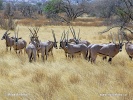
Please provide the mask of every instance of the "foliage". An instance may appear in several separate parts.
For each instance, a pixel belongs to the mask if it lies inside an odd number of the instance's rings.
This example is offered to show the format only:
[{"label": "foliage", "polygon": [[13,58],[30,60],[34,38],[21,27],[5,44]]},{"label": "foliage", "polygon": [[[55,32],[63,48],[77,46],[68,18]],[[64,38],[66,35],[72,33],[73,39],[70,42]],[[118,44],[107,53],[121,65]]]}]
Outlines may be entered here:
[{"label": "foliage", "polygon": [[53,12],[59,13],[61,9],[58,9],[56,8],[57,4],[61,3],[62,0],[51,0],[48,2],[47,3],[44,8],[44,10],[46,13]]}]

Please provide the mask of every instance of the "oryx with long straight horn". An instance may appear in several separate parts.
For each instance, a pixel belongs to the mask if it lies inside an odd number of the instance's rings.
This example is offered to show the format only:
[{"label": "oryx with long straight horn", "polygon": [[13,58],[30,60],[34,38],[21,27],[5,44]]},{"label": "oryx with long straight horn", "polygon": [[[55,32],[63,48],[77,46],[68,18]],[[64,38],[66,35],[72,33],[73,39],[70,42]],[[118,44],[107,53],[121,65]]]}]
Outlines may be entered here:
[{"label": "oryx with long straight horn", "polygon": [[18,50],[20,54],[21,51],[22,54],[22,49],[24,49],[24,53],[26,48],[27,42],[21,38],[18,38],[19,27],[16,33],[14,30],[15,38],[14,39],[14,43],[13,47],[17,54],[17,50]]},{"label": "oryx with long straight horn", "polygon": [[109,56],[109,58],[108,62],[112,63],[111,62],[113,57],[115,57],[121,50],[122,52],[123,41],[123,37],[121,41],[120,40],[120,36],[119,38],[120,34],[118,34],[118,38],[119,42],[118,45],[116,42],[115,44],[113,40],[113,36],[112,39],[113,43],[111,43],[107,45],[102,45],[96,44],[91,47],[91,52],[90,50],[91,58],[91,62],[94,63],[96,59],[97,55]]},{"label": "oryx with long straight horn", "polygon": [[[52,30],[52,34],[54,39],[54,41],[51,41],[49,40],[45,42],[40,42],[40,49],[38,49],[37,54],[39,55],[40,52],[43,60],[44,62],[44,56],[46,56],[46,61],[50,51],[53,56],[53,47],[57,49],[58,47],[57,48],[57,43],[55,35],[54,30]],[[38,55],[38,57],[39,57],[39,56]]]},{"label": "oryx with long straight horn", "polygon": [[126,34],[126,33],[123,32],[123,34],[125,38],[127,41],[125,44],[125,49],[130,59],[132,60],[133,56],[133,44],[128,38]]},{"label": "oryx with long straight horn", "polygon": [[89,44],[91,43],[86,40],[81,40],[81,38],[79,38],[80,30],[79,28],[78,36],[76,38],[76,33],[73,27],[71,29],[70,25],[69,28],[73,36],[73,38],[68,40],[70,41],[68,42],[75,42],[77,44],[85,44],[87,46],[91,45]]},{"label": "oryx with long straight horn", "polygon": [[[61,42],[60,41],[60,46],[64,49],[66,57],[67,57],[67,55],[68,53],[70,57],[71,55],[72,59],[76,53],[82,53],[85,59],[86,59],[87,50],[87,46],[84,44],[72,44],[68,42],[68,32],[67,34],[67,39],[65,41]],[[66,35],[66,34],[65,33],[65,35]]]},{"label": "oryx with long straight horn", "polygon": [[10,30],[7,30],[3,35],[1,39],[1,40],[5,39],[6,43],[6,49],[8,52],[8,47],[10,47],[10,52],[11,50],[11,48],[14,44],[14,38],[13,37],[9,37],[10,33],[7,32]]},{"label": "oryx with long straight horn", "polygon": [[35,62],[36,60],[36,53],[39,48],[40,50],[40,41],[39,43],[37,34],[39,30],[37,32],[33,27],[33,31],[29,28],[28,28],[30,31],[30,42],[26,48],[26,52],[28,56],[29,60],[29,62],[32,62],[33,58]]}]

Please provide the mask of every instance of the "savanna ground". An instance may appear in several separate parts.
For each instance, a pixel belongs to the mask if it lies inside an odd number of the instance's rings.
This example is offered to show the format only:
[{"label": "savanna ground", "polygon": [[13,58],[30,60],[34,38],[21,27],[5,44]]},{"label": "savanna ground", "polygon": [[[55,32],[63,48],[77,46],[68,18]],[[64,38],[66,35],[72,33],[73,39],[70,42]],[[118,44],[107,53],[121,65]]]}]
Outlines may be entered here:
[{"label": "savanna ground", "polygon": [[[0,100],[23,100],[21,99],[28,100],[133,100],[133,61],[130,61],[123,46],[123,51],[113,58],[112,64],[110,64],[106,61],[103,61],[101,57],[97,57],[96,64],[92,64],[82,58],[78,57],[73,59],[66,59],[65,55],[63,50],[59,49],[54,49],[53,52],[54,56],[49,56],[47,61],[43,62],[40,57],[36,62],[29,63],[28,58],[26,54],[18,55],[17,56],[13,49],[7,52],[5,48],[5,41],[0,40],[0,46],[1,44],[0,51]],[[80,27],[81,35],[80,33],[81,38],[89,41],[92,43],[107,43],[111,41],[108,37],[109,32],[102,35],[98,34],[98,32],[102,31],[107,28],[104,26],[99,27],[91,26],[74,26],[77,33]],[[61,35],[64,30],[68,30],[70,28],[67,26],[42,26],[38,34],[41,41],[53,40],[51,29],[53,29],[56,35],[58,41],[59,43]],[[29,30],[26,26],[19,25],[19,37],[23,37],[29,43]],[[1,38],[5,30],[0,29],[0,36]],[[12,30],[10,36],[14,36],[14,32]],[[117,32],[117,29],[113,29],[112,32]],[[72,37],[70,34],[68,38]],[[106,96],[103,94],[107,94]]]}]

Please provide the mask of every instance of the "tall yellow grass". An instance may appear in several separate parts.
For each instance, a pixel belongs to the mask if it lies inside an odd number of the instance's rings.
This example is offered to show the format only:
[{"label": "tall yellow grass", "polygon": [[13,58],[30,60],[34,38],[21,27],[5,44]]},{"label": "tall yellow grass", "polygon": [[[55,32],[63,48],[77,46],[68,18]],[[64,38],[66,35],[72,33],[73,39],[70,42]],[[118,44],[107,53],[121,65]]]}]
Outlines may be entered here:
[{"label": "tall yellow grass", "polygon": [[[42,62],[41,58],[37,59],[37,62],[29,63],[28,58],[26,54],[18,55],[15,54],[14,50],[6,52],[5,45],[5,41],[0,40],[0,100],[133,100],[133,61],[130,61],[127,54],[126,55],[125,49],[121,52],[113,59],[112,64],[110,64],[106,61],[103,61],[101,57],[97,57],[96,64],[92,64],[82,58],[66,59],[65,56],[64,51],[59,49],[54,49],[53,54],[55,56],[49,56],[47,61]],[[82,27],[76,26],[75,29],[78,32],[79,27],[81,31],[80,37],[93,43],[107,43],[109,42],[108,38],[108,34],[99,35],[98,33],[107,27]],[[58,42],[59,42],[62,31],[69,29],[67,26],[47,26],[45,27],[41,27],[38,34],[41,41],[53,40],[51,29],[54,29]],[[27,27],[23,26],[19,26],[20,31],[19,32],[19,36],[26,40],[28,43],[29,39],[29,31]],[[1,38],[5,30],[0,30],[0,36]],[[117,32],[117,28],[111,31]],[[117,95],[122,93],[122,97]],[[12,31],[10,36],[14,35]],[[70,33],[68,37],[72,37]],[[115,97],[113,94],[117,94]],[[113,95],[111,96],[109,94]]]}]

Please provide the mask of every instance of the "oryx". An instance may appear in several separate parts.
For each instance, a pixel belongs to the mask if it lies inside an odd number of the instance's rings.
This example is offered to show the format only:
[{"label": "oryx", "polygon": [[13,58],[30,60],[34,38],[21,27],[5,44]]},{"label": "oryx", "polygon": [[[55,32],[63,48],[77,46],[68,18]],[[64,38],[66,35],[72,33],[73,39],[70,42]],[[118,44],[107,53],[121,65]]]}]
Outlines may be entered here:
[{"label": "oryx", "polygon": [[38,40],[37,42],[38,38],[37,33],[35,32],[39,31],[39,28],[34,29],[33,27],[34,32],[32,32],[32,30],[28,28],[29,29],[31,33],[30,34],[30,42],[26,48],[26,52],[28,56],[29,60],[30,63],[34,58],[34,61],[36,61],[36,53],[40,46],[40,44]]},{"label": "oryx", "polygon": [[70,41],[68,42],[75,42],[77,44],[85,44],[87,46],[91,45],[89,44],[91,43],[86,40],[81,40],[81,38],[79,38],[80,30],[79,28],[78,36],[77,38],[76,33],[73,27],[72,28],[69,26],[71,32],[73,36],[73,38],[68,40]]},{"label": "oryx", "polygon": [[54,41],[49,41],[49,40],[45,42],[40,42],[40,49],[37,50],[37,52],[38,56],[40,52],[43,60],[44,62],[44,56],[46,56],[46,61],[47,59],[47,57],[50,51],[53,56],[53,47],[57,49],[57,43],[55,35],[54,30],[52,30],[52,34],[53,34]]},{"label": "oryx", "polygon": [[19,54],[21,52],[22,54],[22,49],[24,49],[24,53],[26,48],[27,42],[21,38],[18,38],[18,36],[19,28],[17,32],[14,32],[15,36],[14,40],[14,44],[13,47],[17,54],[17,50],[19,50]]},{"label": "oryx", "polygon": [[109,56],[109,58],[108,62],[111,62],[113,57],[118,54],[118,53],[122,51],[123,42],[123,38],[121,42],[120,39],[119,34],[118,33],[118,37],[119,43],[118,44],[113,41],[114,42],[107,45],[100,45],[98,44],[92,45],[90,53],[91,55],[91,62],[95,62],[97,55]]},{"label": "oryx", "polygon": [[10,32],[9,34],[8,31],[10,30],[7,30],[3,35],[1,39],[1,40],[5,39],[6,41],[6,49],[8,52],[8,47],[10,47],[10,52],[11,50],[11,48],[14,44],[14,39],[11,37],[9,37]]},{"label": "oryx", "polygon": [[[75,53],[82,53],[85,59],[86,59],[87,51],[87,46],[84,44],[74,44],[68,43],[68,32],[67,34],[67,40],[63,41],[65,42],[60,42],[60,46],[64,49],[66,57],[67,57],[67,55],[68,53],[70,57],[71,56],[73,58]],[[64,35],[64,37],[65,37],[65,36]]]},{"label": "oryx", "polygon": [[[89,54],[88,61],[92,60],[91,59],[91,47],[97,44],[90,44],[88,47],[88,56]],[[100,44],[98,45],[105,46],[106,46],[110,44],[112,42]],[[102,55],[103,56],[103,60],[107,59],[107,56],[105,55],[106,56]]]},{"label": "oryx", "polygon": [[132,60],[133,56],[133,43],[130,41],[129,40],[126,34],[124,32],[123,34],[125,37],[127,41],[125,44],[125,49],[130,59]]}]

